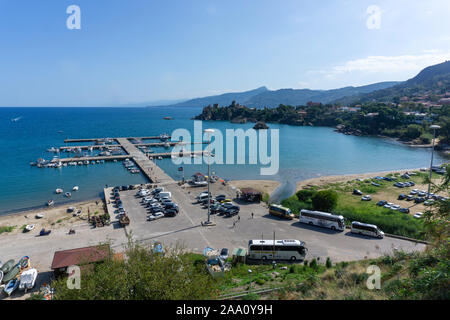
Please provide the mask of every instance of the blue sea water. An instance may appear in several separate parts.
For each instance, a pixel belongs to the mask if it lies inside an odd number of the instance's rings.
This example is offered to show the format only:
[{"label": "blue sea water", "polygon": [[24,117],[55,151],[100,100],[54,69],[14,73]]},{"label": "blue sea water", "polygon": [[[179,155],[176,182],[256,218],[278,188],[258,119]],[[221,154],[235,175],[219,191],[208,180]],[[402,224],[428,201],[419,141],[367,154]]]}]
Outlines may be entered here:
[{"label": "blue sea water", "polygon": [[[60,169],[30,167],[30,162],[40,158],[52,159],[53,154],[46,152],[46,148],[63,146],[65,138],[90,138],[158,135],[165,132],[169,134],[181,127],[193,132],[193,116],[201,112],[202,107],[153,107],[149,108],[0,108],[0,215],[22,209],[42,206],[51,198],[57,204],[69,201],[77,201],[99,197],[105,185],[121,185],[147,182],[144,176],[130,174],[119,161],[85,166],[64,167]],[[335,133],[332,128],[318,127],[298,127],[283,125],[269,124],[270,129],[280,129],[280,169],[275,176],[260,176],[260,165],[213,165],[212,169],[217,175],[226,179],[270,179],[282,182],[282,186],[276,193],[277,198],[286,197],[293,192],[297,181],[324,175],[358,173],[421,167],[429,167],[430,149],[412,148],[391,140],[373,137],[356,137]],[[234,124],[227,122],[203,122],[203,127],[219,129],[224,133],[227,128],[251,128],[253,124]],[[170,159],[157,160],[158,165],[175,179],[180,179],[182,174]],[[184,165],[184,175],[188,177],[197,171],[206,172],[206,165]],[[73,192],[70,200],[53,192],[57,187],[69,192],[75,184],[81,188],[78,192]],[[438,153],[435,157],[435,163],[441,163],[446,160]],[[166,116],[171,116],[174,120],[162,120]],[[156,152],[166,150],[162,148],[153,148]]]}]

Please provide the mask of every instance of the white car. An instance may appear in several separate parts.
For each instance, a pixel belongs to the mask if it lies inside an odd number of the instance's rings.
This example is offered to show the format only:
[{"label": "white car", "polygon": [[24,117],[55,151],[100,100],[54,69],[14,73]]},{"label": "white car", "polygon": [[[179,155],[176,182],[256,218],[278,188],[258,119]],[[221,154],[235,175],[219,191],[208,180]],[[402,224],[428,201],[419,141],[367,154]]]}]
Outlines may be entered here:
[{"label": "white car", "polygon": [[153,221],[164,217],[164,214],[161,212],[157,212],[150,215],[149,215],[147,219],[149,220],[147,221]]},{"label": "white car", "polygon": [[423,213],[422,212],[418,212],[412,216],[417,219],[418,219],[423,217]]},{"label": "white car", "polygon": [[139,191],[137,195],[140,197],[145,197],[149,195],[150,195],[150,191],[146,189],[143,189]]},{"label": "white car", "polygon": [[361,200],[364,201],[370,201],[371,200],[371,196],[370,195],[366,195],[362,197]]},{"label": "white car", "polygon": [[390,209],[394,204],[395,203],[388,203],[384,205],[384,208],[386,208]]},{"label": "white car", "polygon": [[390,209],[395,210],[395,211],[400,209],[402,207],[399,205],[392,205],[390,208]]}]

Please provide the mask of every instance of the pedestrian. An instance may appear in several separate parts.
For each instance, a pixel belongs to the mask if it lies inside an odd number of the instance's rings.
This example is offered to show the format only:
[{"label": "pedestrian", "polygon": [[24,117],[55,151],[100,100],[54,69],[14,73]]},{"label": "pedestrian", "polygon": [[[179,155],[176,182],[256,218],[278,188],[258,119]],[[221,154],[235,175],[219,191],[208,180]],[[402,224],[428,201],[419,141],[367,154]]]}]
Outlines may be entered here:
[{"label": "pedestrian", "polygon": [[251,214],[253,220],[254,216],[254,213],[253,212]]},{"label": "pedestrian", "polygon": [[96,205],[98,205],[98,201],[96,201]]},{"label": "pedestrian", "polygon": [[238,221],[240,221],[240,216],[238,214]]},{"label": "pedestrian", "polygon": [[233,229],[235,227],[236,221],[233,221]]}]

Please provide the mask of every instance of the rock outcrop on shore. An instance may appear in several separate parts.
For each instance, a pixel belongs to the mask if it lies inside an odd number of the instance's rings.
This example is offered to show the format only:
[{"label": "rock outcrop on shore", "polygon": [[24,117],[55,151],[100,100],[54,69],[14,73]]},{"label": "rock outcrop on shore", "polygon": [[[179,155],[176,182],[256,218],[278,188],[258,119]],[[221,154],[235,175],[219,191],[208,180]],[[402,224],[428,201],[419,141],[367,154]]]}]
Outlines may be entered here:
[{"label": "rock outcrop on shore", "polygon": [[261,121],[257,122],[254,126],[253,129],[258,130],[263,129],[267,129],[269,128],[265,122]]}]

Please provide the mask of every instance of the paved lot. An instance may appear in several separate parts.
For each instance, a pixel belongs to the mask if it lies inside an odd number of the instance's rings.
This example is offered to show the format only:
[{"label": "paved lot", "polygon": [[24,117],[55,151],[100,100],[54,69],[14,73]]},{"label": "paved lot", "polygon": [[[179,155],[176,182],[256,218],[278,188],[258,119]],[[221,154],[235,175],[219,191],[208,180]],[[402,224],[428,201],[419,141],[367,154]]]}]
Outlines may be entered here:
[{"label": "paved lot", "polygon": [[[275,231],[275,239],[297,239],[305,241],[309,250],[307,258],[318,257],[324,258],[329,257],[334,261],[353,260],[377,257],[386,253],[391,253],[394,248],[408,251],[425,249],[425,245],[393,238],[378,239],[351,234],[349,230],[342,232],[335,232],[326,228],[313,227],[300,223],[295,220],[283,220],[270,216],[266,204],[253,204],[237,203],[241,206],[240,219],[235,216],[230,218],[215,215],[211,216],[216,225],[212,227],[202,227],[201,222],[206,220],[207,214],[207,209],[203,209],[200,204],[195,204],[195,196],[206,188],[195,188],[183,189],[176,185],[166,185],[166,190],[171,191],[173,200],[179,204],[180,213],[177,217],[165,218],[154,221],[146,221],[147,210],[140,204],[140,199],[135,197],[137,190],[121,192],[125,210],[130,212],[131,223],[128,229],[136,240],[152,243],[155,239],[161,241],[167,245],[173,245],[178,242],[183,243],[185,247],[192,251],[201,252],[206,245],[219,249],[225,247],[232,249],[236,247],[247,247],[249,239],[272,239]],[[219,194],[226,194],[233,198],[234,191],[215,183],[212,189],[213,196]],[[253,211],[254,219],[250,218]]]}]

